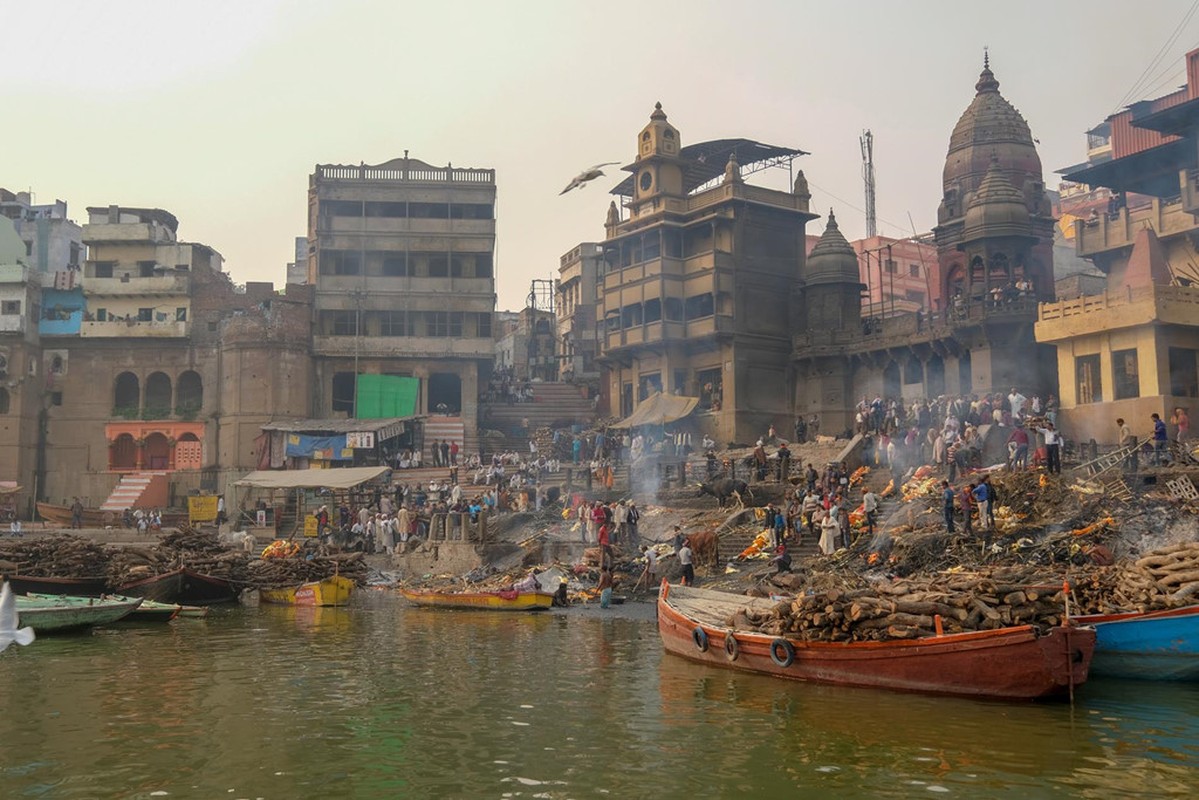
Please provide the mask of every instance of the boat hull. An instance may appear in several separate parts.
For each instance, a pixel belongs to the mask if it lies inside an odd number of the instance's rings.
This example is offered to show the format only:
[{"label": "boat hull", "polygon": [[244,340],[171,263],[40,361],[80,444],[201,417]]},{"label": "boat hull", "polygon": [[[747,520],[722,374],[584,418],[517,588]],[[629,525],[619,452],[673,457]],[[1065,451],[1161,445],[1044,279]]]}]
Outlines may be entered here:
[{"label": "boat hull", "polygon": [[[98,509],[84,509],[81,515],[81,525],[85,528],[100,528],[122,524],[123,511],[106,511]],[[36,504],[38,515],[45,521],[64,528],[72,527],[73,519],[70,508],[71,507],[40,502]],[[164,527],[176,527],[187,521],[188,517],[186,512],[175,511],[162,513],[162,523]]]},{"label": "boat hull", "polygon": [[26,594],[65,595],[88,597],[98,597],[106,591],[107,579],[103,577],[89,578],[72,578],[40,577],[13,575],[8,579],[14,594]]},{"label": "boat hull", "polygon": [[328,607],[333,606],[342,606],[347,604],[355,586],[352,580],[338,576],[318,581],[305,583],[298,586],[260,590],[260,598],[262,602],[287,605]]},{"label": "boat hull", "polygon": [[170,572],[144,579],[121,586],[118,590],[121,594],[141,597],[163,603],[200,606],[235,602],[236,593],[231,583],[224,579],[199,573],[186,568],[182,568]]},{"label": "boat hull", "polygon": [[[1095,643],[1095,631],[1088,628],[1055,628],[1043,636],[1030,626],[910,640],[851,643],[806,642],[788,638],[795,659],[785,667],[771,657],[772,646],[779,637],[703,624],[681,612],[670,598],[675,593],[692,595],[705,591],[664,585],[659,593],[658,614],[660,636],[667,652],[698,662],[805,682],[993,699],[1036,699],[1063,695],[1086,681]],[[736,660],[727,655],[725,640],[728,635],[736,638]],[[707,639],[706,651],[696,645],[695,628],[702,628]]]},{"label": "boat hull", "polygon": [[[31,627],[39,634],[71,631],[115,622],[129,615],[142,603],[141,598],[122,598],[112,599],[55,597],[51,598],[17,598],[18,625]],[[91,601],[87,602],[67,603],[68,600]]]},{"label": "boat hull", "polygon": [[1078,617],[1076,623],[1095,626],[1097,637],[1095,654],[1092,670],[1093,674],[1142,680],[1185,681],[1199,680],[1199,606],[1190,606],[1167,611]]},{"label": "boat hull", "polygon": [[401,589],[400,593],[408,600],[418,606],[440,608],[509,611],[527,611],[546,610],[552,607],[553,594],[538,592],[484,592],[462,593],[420,592]]}]

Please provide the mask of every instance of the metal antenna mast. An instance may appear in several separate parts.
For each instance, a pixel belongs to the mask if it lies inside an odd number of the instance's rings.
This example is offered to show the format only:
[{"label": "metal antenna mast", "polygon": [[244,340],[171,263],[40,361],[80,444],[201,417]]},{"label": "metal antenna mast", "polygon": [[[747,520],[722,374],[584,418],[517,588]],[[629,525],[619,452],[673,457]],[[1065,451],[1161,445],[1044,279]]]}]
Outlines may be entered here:
[{"label": "metal antenna mast", "polygon": [[865,190],[866,236],[869,238],[877,235],[876,201],[876,192],[873,159],[873,137],[871,131],[867,128],[860,138],[860,143],[863,165],[862,171]]}]

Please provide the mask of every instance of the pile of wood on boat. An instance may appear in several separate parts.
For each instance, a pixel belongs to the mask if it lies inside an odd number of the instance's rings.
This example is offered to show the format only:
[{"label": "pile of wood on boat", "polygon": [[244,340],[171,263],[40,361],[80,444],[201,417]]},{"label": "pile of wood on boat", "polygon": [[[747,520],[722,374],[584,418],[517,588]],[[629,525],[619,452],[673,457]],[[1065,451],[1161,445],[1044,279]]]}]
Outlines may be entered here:
[{"label": "pile of wood on boat", "polygon": [[192,571],[242,585],[249,581],[248,566],[253,556],[241,550],[232,550],[221,544],[214,532],[199,530],[184,523],[177,530],[163,533],[158,544],[147,546],[128,546],[112,553],[109,564],[109,584],[114,587],[119,587],[185,566]]},{"label": "pile of wood on boat", "polygon": [[844,586],[780,601],[769,608],[748,608],[737,612],[726,622],[730,627],[814,641],[860,641],[917,638],[936,634],[938,622],[943,633],[986,630],[1029,624],[1046,629],[1061,624],[1067,609],[1063,583],[1071,585],[1070,612],[1071,616],[1169,609],[1192,603],[1199,588],[1199,541],[1157,549],[1134,562],[1112,566],[1087,566],[1063,572],[1036,566],[1022,565],[970,572],[950,572],[928,577],[874,582],[846,582]]},{"label": "pile of wood on boat", "polygon": [[366,585],[368,567],[361,552],[343,554],[317,555],[310,559],[302,557],[257,559],[248,563],[246,584],[257,588],[289,586],[321,580],[337,575],[350,579],[360,586]]},{"label": "pile of wood on boat", "polygon": [[75,576],[81,577],[104,576],[108,570],[110,555],[103,547],[89,540],[66,535],[35,539],[11,539],[0,542],[0,570],[15,574],[42,577],[54,577]]}]

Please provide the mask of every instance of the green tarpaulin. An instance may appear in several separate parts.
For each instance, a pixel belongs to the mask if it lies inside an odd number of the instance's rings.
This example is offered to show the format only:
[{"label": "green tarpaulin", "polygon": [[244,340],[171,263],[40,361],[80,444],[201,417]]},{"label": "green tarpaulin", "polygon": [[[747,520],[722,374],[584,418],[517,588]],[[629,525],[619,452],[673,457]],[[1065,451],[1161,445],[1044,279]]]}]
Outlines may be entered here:
[{"label": "green tarpaulin", "polygon": [[358,374],[357,399],[358,403],[356,417],[360,419],[379,419],[414,416],[420,383],[418,378],[370,374]]}]

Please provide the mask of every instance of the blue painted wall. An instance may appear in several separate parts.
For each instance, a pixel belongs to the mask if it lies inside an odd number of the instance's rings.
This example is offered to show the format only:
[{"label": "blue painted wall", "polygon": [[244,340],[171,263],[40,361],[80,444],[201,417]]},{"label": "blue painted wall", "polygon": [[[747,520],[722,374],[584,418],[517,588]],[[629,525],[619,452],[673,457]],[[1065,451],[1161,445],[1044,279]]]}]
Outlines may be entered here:
[{"label": "blue painted wall", "polygon": [[39,321],[39,335],[79,335],[85,302],[81,286],[70,290],[42,289],[42,317]]}]

